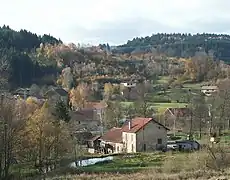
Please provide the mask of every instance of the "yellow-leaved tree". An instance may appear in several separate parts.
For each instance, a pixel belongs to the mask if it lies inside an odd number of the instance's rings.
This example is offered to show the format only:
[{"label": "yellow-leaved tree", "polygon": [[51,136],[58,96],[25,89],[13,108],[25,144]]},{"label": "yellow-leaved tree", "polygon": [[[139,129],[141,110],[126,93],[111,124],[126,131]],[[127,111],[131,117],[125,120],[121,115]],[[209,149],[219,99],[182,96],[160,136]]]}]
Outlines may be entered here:
[{"label": "yellow-leaved tree", "polygon": [[27,121],[24,129],[22,133],[23,138],[22,145],[24,149],[24,153],[25,153],[30,157],[26,157],[31,161],[32,159],[38,167],[41,173],[44,166],[45,162],[51,161],[57,163],[61,156],[62,156],[71,149],[71,142],[70,133],[67,128],[67,124],[65,122],[58,119],[53,116],[49,109],[47,101],[45,102],[41,108],[36,110],[33,114]]},{"label": "yellow-leaved tree", "polygon": [[77,88],[73,88],[70,92],[70,103],[72,107],[72,108],[77,109],[79,109],[84,108],[87,101],[87,97],[89,96],[89,88],[87,84],[86,83],[82,83],[78,85]]},{"label": "yellow-leaved tree", "polygon": [[44,159],[48,158],[52,155],[51,150],[52,152],[52,147],[51,147],[54,142],[55,139],[54,134],[54,128],[52,124],[52,115],[49,113],[48,104],[45,102],[43,106],[39,109],[36,110],[31,117],[27,120],[24,132],[24,143],[23,143],[26,147],[27,153],[29,153],[30,154],[32,159],[40,163],[41,165],[44,160]]},{"label": "yellow-leaved tree", "polygon": [[109,97],[113,94],[114,90],[114,88],[112,84],[110,83],[105,83],[104,86],[104,97],[105,99],[109,99]]}]

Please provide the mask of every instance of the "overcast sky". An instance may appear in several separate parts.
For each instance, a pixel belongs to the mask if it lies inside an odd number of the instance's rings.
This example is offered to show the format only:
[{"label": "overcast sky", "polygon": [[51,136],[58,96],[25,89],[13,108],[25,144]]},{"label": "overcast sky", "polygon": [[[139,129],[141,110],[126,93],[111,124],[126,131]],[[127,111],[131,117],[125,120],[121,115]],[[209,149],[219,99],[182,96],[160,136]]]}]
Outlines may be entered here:
[{"label": "overcast sky", "polygon": [[153,33],[164,32],[168,33],[172,32],[186,32],[195,33],[199,32],[230,33],[230,13],[229,9],[230,5],[230,0],[36,0],[0,0],[1,7],[0,16],[0,25],[5,24],[16,30],[22,29],[26,29],[39,34],[50,34],[61,39],[67,43],[71,42],[76,43],[88,43],[95,44],[107,42],[111,44],[121,44],[134,37],[150,35]]}]

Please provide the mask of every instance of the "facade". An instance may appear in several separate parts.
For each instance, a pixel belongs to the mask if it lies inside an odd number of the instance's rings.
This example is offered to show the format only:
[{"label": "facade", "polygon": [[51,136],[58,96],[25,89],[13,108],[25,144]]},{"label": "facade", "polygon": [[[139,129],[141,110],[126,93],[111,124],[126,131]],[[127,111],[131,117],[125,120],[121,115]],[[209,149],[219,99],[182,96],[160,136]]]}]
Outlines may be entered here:
[{"label": "facade", "polygon": [[[130,120],[124,124],[121,128],[117,128],[115,127],[111,129],[107,132],[100,138],[102,147],[105,147],[105,152],[110,153],[119,153],[123,152],[132,153],[138,152],[149,151],[160,150],[166,148],[167,144],[167,130],[170,130],[152,118],[135,118],[131,120]],[[109,148],[106,148],[106,144],[107,146]]]},{"label": "facade", "polygon": [[79,110],[72,110],[70,113],[71,119],[74,123],[75,121],[76,128],[74,129],[79,130],[86,130],[97,133],[101,133],[102,129],[102,120],[105,114],[105,109],[106,111],[107,104],[103,102],[87,102],[85,105],[85,107]]},{"label": "facade", "polygon": [[45,97],[47,98],[51,105],[52,104],[57,104],[55,103],[61,100],[62,101],[67,105],[68,103],[68,92],[66,91],[62,88],[52,88],[52,89],[48,91],[45,93]]},{"label": "facade", "polygon": [[210,96],[214,93],[218,92],[218,90],[219,90],[217,86],[202,86],[201,88],[201,92],[205,94],[206,96]]},{"label": "facade", "polygon": [[114,127],[108,131],[100,138],[101,142],[101,146],[103,151],[103,153],[119,153],[123,152],[123,148],[122,135],[122,128],[118,128]]}]

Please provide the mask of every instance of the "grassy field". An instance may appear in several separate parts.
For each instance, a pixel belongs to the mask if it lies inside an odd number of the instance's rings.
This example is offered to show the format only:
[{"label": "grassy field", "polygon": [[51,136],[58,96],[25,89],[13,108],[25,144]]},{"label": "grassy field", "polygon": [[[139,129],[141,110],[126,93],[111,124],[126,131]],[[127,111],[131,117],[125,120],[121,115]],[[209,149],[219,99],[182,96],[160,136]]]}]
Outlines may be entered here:
[{"label": "grassy field", "polygon": [[[149,103],[149,106],[152,107],[157,110],[157,112],[161,113],[163,112],[168,108],[174,108],[178,107],[181,108],[186,106],[188,104],[186,103]],[[133,102],[122,102],[122,106],[128,106],[133,104]]]},{"label": "grassy field", "polygon": [[168,82],[170,78],[169,76],[163,76],[159,77],[159,79],[157,81],[158,84],[163,84],[168,83]]},{"label": "grassy field", "polygon": [[[217,159],[213,159],[207,150],[191,153],[179,153],[174,152],[164,153],[145,153],[129,155],[116,157],[112,162],[103,163],[86,167],[80,167],[75,169],[71,168],[62,170],[62,173],[58,172],[54,172],[52,177],[50,174],[48,180],[62,180],[72,179],[87,180],[91,179],[98,180],[120,180],[124,180],[132,178],[132,180],[137,180],[141,179],[148,180],[154,179],[159,180],[176,180],[181,179],[185,180],[200,179],[207,179],[215,177],[213,180],[219,177],[223,176],[227,179],[229,179],[230,175],[229,169],[230,165],[229,160],[229,154],[225,154],[225,159],[219,164],[217,163],[221,160],[221,156],[216,156]],[[217,170],[216,164],[221,168],[221,171]]]}]

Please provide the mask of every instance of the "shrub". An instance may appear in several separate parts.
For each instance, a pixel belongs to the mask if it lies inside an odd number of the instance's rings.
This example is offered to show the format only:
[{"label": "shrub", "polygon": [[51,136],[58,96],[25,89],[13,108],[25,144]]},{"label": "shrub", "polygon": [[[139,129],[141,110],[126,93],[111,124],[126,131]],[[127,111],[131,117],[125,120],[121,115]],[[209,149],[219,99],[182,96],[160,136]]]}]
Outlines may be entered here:
[{"label": "shrub", "polygon": [[152,96],[152,100],[151,98],[152,102],[157,103],[171,103],[171,99],[167,98],[169,97],[161,96],[154,96],[153,98]]}]

